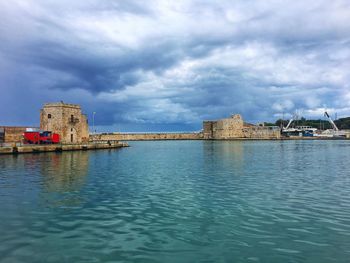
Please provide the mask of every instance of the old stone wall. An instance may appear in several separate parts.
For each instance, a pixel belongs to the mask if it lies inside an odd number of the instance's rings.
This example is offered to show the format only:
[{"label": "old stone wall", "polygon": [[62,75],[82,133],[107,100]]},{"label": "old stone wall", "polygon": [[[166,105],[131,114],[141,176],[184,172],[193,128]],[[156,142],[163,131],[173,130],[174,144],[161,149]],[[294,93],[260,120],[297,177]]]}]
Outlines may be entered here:
[{"label": "old stone wall", "polygon": [[238,114],[234,115],[233,115],[229,118],[222,119],[214,121],[204,121],[203,124],[203,135],[204,139],[224,139],[243,138],[243,131],[244,123],[242,117]]},{"label": "old stone wall", "polygon": [[203,124],[203,139],[213,139],[213,126],[217,123],[214,121],[204,121]]},{"label": "old stone wall", "polygon": [[32,128],[34,127],[29,127],[11,126],[1,126],[0,129],[0,143],[15,143],[22,142],[23,138],[23,134],[26,130],[28,128]]},{"label": "old stone wall", "polygon": [[4,143],[5,137],[5,131],[4,127],[0,127],[0,143]]},{"label": "old stone wall", "polygon": [[255,126],[253,127],[247,127],[243,128],[243,138],[258,139],[280,139],[281,137],[280,129],[276,129],[268,127],[265,127]]},{"label": "old stone wall", "polygon": [[81,114],[81,118],[82,120],[80,128],[81,130],[81,141],[84,142],[88,142],[89,140],[89,128],[87,116],[85,114]]},{"label": "old stone wall", "polygon": [[217,121],[213,128],[213,134],[214,138],[223,139],[239,138],[243,137],[242,128],[243,130],[243,121],[240,115],[236,114],[237,115],[232,115],[231,118],[222,119]]},{"label": "old stone wall", "polygon": [[203,138],[202,133],[108,133],[106,134],[94,134],[90,135],[90,141],[100,141],[98,140],[106,141],[110,140],[111,141],[115,140],[120,141],[127,141],[150,140],[196,140],[201,139]]},{"label": "old stone wall", "polygon": [[40,113],[40,129],[45,130],[51,131],[60,135],[60,139],[62,143],[81,143],[89,141],[89,130],[86,115],[83,114],[79,105],[62,103],[51,103],[45,104]]}]

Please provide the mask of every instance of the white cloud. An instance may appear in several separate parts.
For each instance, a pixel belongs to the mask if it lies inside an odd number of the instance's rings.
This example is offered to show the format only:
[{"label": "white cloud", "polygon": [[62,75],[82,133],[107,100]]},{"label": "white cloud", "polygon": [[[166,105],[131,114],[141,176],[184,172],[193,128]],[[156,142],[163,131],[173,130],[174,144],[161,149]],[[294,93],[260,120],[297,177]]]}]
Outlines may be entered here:
[{"label": "white cloud", "polygon": [[[319,114],[324,104],[338,112],[338,115],[349,115],[350,65],[350,3],[345,0],[330,1],[320,0],[310,2],[272,0],[266,1],[235,1],[223,0],[214,2],[204,1],[170,1],[156,0],[145,3],[137,1],[72,1],[22,1],[0,2],[0,14],[3,21],[0,26],[0,57],[5,58],[0,65],[7,72],[0,74],[0,85],[7,93],[20,94],[28,85],[31,89],[44,90],[43,94],[49,94],[53,90],[62,96],[67,96],[71,90],[83,90],[95,98],[97,107],[109,107],[108,112],[115,112],[109,120],[111,125],[118,118],[129,122],[158,123],[200,123],[201,119],[229,116],[232,112],[239,112],[248,120],[271,120],[275,114],[299,109],[312,116]],[[23,83],[9,81],[20,76]],[[7,95],[8,101],[15,97]],[[94,105],[89,97],[89,106]],[[16,72],[9,69],[18,68]]]}]

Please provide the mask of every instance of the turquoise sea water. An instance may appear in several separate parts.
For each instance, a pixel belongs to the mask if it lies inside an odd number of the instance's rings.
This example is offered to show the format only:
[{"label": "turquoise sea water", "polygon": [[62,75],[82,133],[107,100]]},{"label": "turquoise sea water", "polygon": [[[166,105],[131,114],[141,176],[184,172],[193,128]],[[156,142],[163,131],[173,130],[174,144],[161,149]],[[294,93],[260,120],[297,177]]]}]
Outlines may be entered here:
[{"label": "turquoise sea water", "polygon": [[159,141],[155,142],[130,142],[131,147],[117,150],[36,154],[27,154],[15,156],[0,156],[0,262],[211,262],[350,262],[350,141]]}]

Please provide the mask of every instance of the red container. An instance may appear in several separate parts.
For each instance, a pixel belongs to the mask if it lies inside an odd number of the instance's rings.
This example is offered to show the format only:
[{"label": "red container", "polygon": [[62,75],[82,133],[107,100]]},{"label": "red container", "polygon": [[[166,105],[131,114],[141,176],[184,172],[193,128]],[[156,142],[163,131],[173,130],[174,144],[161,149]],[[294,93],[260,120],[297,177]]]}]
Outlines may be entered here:
[{"label": "red container", "polygon": [[55,144],[59,143],[60,142],[60,138],[59,134],[53,133],[52,136],[52,143]]},{"label": "red container", "polygon": [[40,133],[38,132],[25,132],[23,135],[24,139],[24,143],[27,144],[39,144],[40,142]]},{"label": "red container", "polygon": [[29,131],[31,132],[25,132],[23,135],[25,145],[26,144],[56,144],[60,142],[60,139],[59,134],[53,133],[51,131],[33,132]]}]

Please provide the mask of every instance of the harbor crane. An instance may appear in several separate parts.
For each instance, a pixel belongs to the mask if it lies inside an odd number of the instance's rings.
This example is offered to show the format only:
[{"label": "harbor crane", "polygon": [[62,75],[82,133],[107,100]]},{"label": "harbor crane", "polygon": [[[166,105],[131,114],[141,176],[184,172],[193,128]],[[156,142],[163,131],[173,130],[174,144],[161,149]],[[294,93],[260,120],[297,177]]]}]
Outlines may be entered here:
[{"label": "harbor crane", "polygon": [[294,114],[293,115],[291,119],[290,119],[286,127],[283,127],[283,130],[288,130],[290,127],[293,121],[298,119],[298,115],[296,113]]},{"label": "harbor crane", "polygon": [[325,111],[324,116],[327,117],[327,118],[331,125],[334,131],[339,131],[338,127],[336,125],[330,116],[327,112],[328,111]]},{"label": "harbor crane", "polygon": [[289,129],[290,126],[294,120],[294,114],[293,116],[289,121],[286,127],[285,128],[285,129]]},{"label": "harbor crane", "polygon": [[326,110],[324,116],[327,117],[327,118],[331,125],[333,129],[331,132],[327,131],[323,132],[326,134],[331,134],[332,137],[346,137],[346,133],[345,132],[338,129],[338,128],[330,116],[327,112]]}]

